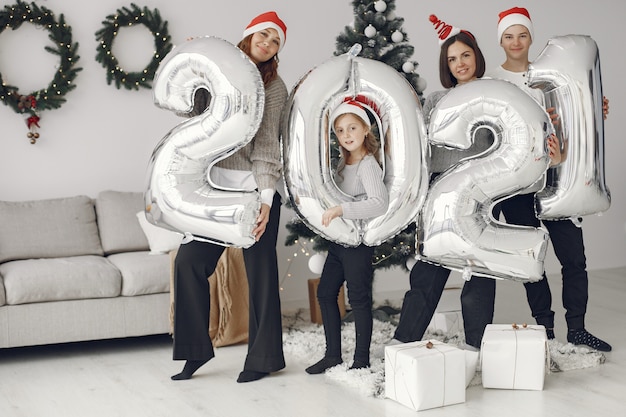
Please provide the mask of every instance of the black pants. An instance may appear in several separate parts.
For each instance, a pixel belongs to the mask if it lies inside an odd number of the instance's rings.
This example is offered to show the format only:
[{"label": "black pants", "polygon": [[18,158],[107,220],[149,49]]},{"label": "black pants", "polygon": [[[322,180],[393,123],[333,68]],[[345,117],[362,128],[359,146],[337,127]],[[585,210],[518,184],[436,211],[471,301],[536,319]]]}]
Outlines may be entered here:
[{"label": "black pants", "polygon": [[[282,343],[282,329],[278,271],[276,249],[281,204],[279,194],[275,194],[266,230],[258,242],[243,251],[249,289],[249,331],[248,352],[244,366],[244,370],[264,372],[274,372],[285,367]],[[214,244],[198,241],[192,241],[180,246],[175,262],[175,303],[173,360],[207,360],[214,357],[213,345],[208,335],[210,300],[208,278],[214,272],[218,261],[225,248]]]},{"label": "black pants", "polygon": [[372,309],[372,288],[373,274],[372,259],[374,252],[374,248],[363,245],[356,247],[344,247],[335,243],[330,243],[317,292],[317,296],[322,316],[326,341],[326,357],[341,357],[341,319],[338,304],[338,297],[341,286],[346,282],[348,299],[354,315],[356,335],[356,342],[354,359],[369,364],[369,351],[371,342],[373,322]]},{"label": "black pants", "polygon": [[[584,321],[588,299],[588,280],[582,230],[569,220],[548,221],[544,219],[543,223],[548,230],[554,251],[562,267],[562,277],[563,281],[562,300],[566,312],[565,316],[568,329],[577,329],[584,328]],[[544,273],[543,277],[540,281],[524,284],[531,312],[537,323],[548,328],[554,328],[554,313],[551,309],[552,297],[548,281]],[[515,196],[500,203],[504,215],[508,223],[538,227],[541,223],[536,217],[534,209],[534,194],[523,194]]]},{"label": "black pants", "polygon": [[[433,316],[451,271],[447,268],[419,260],[413,267],[410,273],[410,290],[406,292],[402,306],[400,320],[393,338],[406,343],[421,340]],[[491,278],[472,276],[470,281],[465,282],[461,296],[461,302],[465,336],[467,344],[480,349],[485,326],[493,321],[495,298],[495,280]]]}]

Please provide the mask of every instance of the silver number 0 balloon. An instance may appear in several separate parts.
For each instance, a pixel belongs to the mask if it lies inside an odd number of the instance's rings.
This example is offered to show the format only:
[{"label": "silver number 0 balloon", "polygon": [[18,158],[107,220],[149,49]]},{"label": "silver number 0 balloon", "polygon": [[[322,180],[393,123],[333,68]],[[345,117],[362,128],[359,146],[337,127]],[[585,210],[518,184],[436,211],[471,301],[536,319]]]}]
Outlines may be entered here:
[{"label": "silver number 0 balloon", "polygon": [[440,175],[431,185],[418,223],[420,255],[424,260],[462,271],[466,279],[472,274],[525,281],[535,281],[541,278],[548,237],[547,232],[540,228],[509,225],[495,220],[491,213],[493,205],[498,201],[529,187],[543,176],[549,164],[545,140],[553,131],[548,114],[527,94],[511,83],[499,80],[484,79],[457,86],[441,99],[431,114],[428,139],[435,145],[464,149],[470,148],[477,129],[489,129],[493,133],[494,143],[487,151],[458,163]]},{"label": "silver number 0 balloon", "polygon": [[168,133],[155,148],[148,167],[148,186],[145,193],[146,217],[152,224],[185,233],[190,233],[202,240],[226,246],[250,247],[255,241],[251,235],[260,207],[260,197],[258,192],[222,188],[210,180],[209,171],[216,162],[227,157],[248,143],[257,131],[262,118],[264,99],[264,86],[257,68],[243,52],[227,41],[214,37],[202,37],[194,39],[174,48],[162,61],[155,77],[153,91],[154,102],[158,107],[180,113],[191,113],[195,91],[201,88],[207,89],[211,97],[208,108],[202,114],[183,121]]},{"label": "silver number 0 balloon", "polygon": [[598,213],[608,210],[610,203],[610,193],[605,183],[604,168],[604,129],[602,109],[603,104],[599,52],[596,43],[590,37],[582,35],[570,35],[551,38],[540,55],[529,67],[529,86],[542,89],[548,107],[555,107],[561,123],[557,126],[557,135],[565,141],[563,149],[565,158],[560,165],[550,170],[546,187],[536,194],[538,217],[542,219],[557,219]]},{"label": "silver number 0 balloon", "polygon": [[[426,151],[426,137],[419,99],[408,82],[391,67],[378,61],[356,57],[359,50],[357,43],[350,53],[329,59],[307,73],[297,84],[289,98],[282,137],[285,185],[293,208],[306,225],[324,238],[346,246],[357,246],[362,243],[369,246],[374,246],[397,234],[415,219],[423,202],[427,188]],[[333,179],[331,163],[329,114],[345,99],[355,97],[375,114],[378,122],[384,156],[385,181],[389,192],[389,208],[384,215],[364,221],[356,221],[337,218],[326,228],[321,222],[323,212],[328,208],[353,199],[337,188]]]}]

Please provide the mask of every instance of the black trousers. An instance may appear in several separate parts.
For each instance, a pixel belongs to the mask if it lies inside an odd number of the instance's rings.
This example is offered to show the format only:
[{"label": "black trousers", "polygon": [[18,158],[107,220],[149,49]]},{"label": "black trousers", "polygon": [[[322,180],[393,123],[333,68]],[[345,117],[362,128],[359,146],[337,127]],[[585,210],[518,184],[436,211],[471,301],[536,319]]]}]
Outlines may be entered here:
[{"label": "black trousers", "polygon": [[[562,267],[562,301],[566,312],[565,316],[568,329],[577,329],[584,328],[584,321],[588,299],[588,279],[582,230],[569,220],[545,221],[541,221],[548,230],[554,251]],[[531,312],[537,323],[548,328],[554,328],[554,313],[551,309],[552,295],[545,273],[540,281],[524,284]],[[504,215],[508,223],[538,227],[541,223],[536,217],[534,207],[534,194],[523,194],[515,196],[500,203]]]},{"label": "black trousers", "polygon": [[338,297],[341,286],[346,282],[348,299],[354,315],[356,335],[356,342],[354,360],[369,363],[369,352],[371,341],[373,324],[372,305],[372,296],[373,274],[372,259],[374,252],[374,248],[363,245],[356,247],[344,247],[335,243],[330,243],[317,292],[317,296],[322,316],[326,341],[326,357],[341,357],[341,319],[338,304]]},{"label": "black trousers", "polygon": [[[444,267],[419,260],[410,271],[410,290],[405,293],[399,323],[394,334],[394,338],[404,343],[421,340],[434,314],[451,271]],[[493,321],[495,298],[495,280],[491,278],[472,276],[470,280],[464,283],[461,296],[461,303],[466,343],[476,348],[480,348],[485,327]]]},{"label": "black trousers", "polygon": [[[279,194],[275,194],[266,230],[258,242],[243,251],[249,289],[249,332],[248,351],[243,370],[263,372],[274,372],[285,367],[282,343],[282,326],[276,246],[279,224],[281,203]],[[208,360],[215,356],[213,346],[208,334],[210,301],[208,278],[214,271],[218,261],[225,248],[221,246],[201,241],[192,241],[180,246],[175,262],[175,302],[173,360]]]},{"label": "black trousers", "polygon": [[[442,266],[422,261],[418,261],[410,271],[410,289],[405,294],[401,311],[400,321],[394,334],[394,338],[404,343],[421,340],[434,314],[450,274],[450,270]],[[495,280],[491,278],[472,276],[470,280],[464,283],[461,295],[461,303],[466,343],[476,348],[480,348],[484,331],[487,324],[491,324],[493,320],[495,301]],[[437,177],[440,173],[432,173],[430,179],[430,184]]]}]

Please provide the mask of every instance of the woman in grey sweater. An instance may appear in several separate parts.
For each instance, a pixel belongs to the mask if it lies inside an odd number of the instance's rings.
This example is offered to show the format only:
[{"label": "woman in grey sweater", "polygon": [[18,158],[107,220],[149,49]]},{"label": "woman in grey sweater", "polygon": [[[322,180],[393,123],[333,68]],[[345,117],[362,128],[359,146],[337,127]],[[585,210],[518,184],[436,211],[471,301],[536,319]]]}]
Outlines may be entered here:
[{"label": "woman in grey sweater", "polygon": [[[325,333],[326,349],[324,357],[319,361],[306,369],[308,374],[319,374],[332,367],[342,363],[341,348],[341,319],[337,299],[341,286],[347,282],[348,298],[354,314],[356,337],[356,344],[353,362],[350,369],[369,368],[369,353],[373,326],[372,307],[372,286],[373,274],[372,259],[375,248],[361,244],[356,247],[345,247],[337,243],[330,242],[317,293]],[[332,220],[338,217],[352,220],[373,218],[384,214],[388,207],[388,192],[384,184],[382,170],[379,164],[379,145],[372,133],[370,120],[363,106],[355,100],[348,100],[337,107],[331,116],[331,125],[338,139],[342,157],[338,165],[335,181],[338,187],[345,193],[355,197],[355,201],[346,202],[328,209],[322,214],[322,224],[327,227],[331,225]]]},{"label": "woman in grey sweater", "polygon": [[[260,191],[262,204],[254,232],[256,243],[243,251],[249,287],[249,326],[248,351],[243,370],[239,375],[237,382],[247,382],[257,380],[285,367],[282,343],[282,331],[276,246],[280,212],[280,197],[275,188],[281,173],[279,138],[280,117],[288,95],[287,88],[277,72],[278,54],[285,42],[286,26],[275,12],[266,12],[254,18],[244,31],[242,41],[237,45],[258,67],[265,86],[265,101],[262,121],[254,138],[244,147],[231,156],[217,163],[211,170],[211,179],[217,184],[229,188]],[[175,304],[173,360],[187,360],[181,373],[172,376],[173,381],[189,379],[197,370],[214,356],[213,345],[208,335],[209,315],[209,290],[208,277],[212,274],[225,247],[199,240],[192,239],[180,246],[174,264],[175,288]],[[205,93],[203,110],[210,97]]]},{"label": "woman in grey sweater", "polygon": [[[412,268],[410,274],[410,289],[404,296],[400,319],[391,344],[411,342],[421,340],[433,316],[450,273],[448,268],[420,260]],[[441,50],[439,64],[441,84],[448,89],[431,93],[426,99],[423,110],[427,126],[432,110],[451,88],[477,79],[483,76],[485,71],[485,62],[484,57],[472,33],[452,28],[447,37],[440,38]],[[464,285],[461,296],[461,302],[466,343],[467,349],[472,352],[474,370],[484,330],[487,324],[491,323],[493,318],[495,297],[495,279],[473,276]],[[479,129],[471,148],[467,150],[454,150],[441,147],[431,146],[431,159],[430,163],[431,181],[447,169],[461,160],[483,152],[489,148],[494,141],[490,131],[486,129]],[[473,371],[469,370],[467,382],[474,376]]]}]

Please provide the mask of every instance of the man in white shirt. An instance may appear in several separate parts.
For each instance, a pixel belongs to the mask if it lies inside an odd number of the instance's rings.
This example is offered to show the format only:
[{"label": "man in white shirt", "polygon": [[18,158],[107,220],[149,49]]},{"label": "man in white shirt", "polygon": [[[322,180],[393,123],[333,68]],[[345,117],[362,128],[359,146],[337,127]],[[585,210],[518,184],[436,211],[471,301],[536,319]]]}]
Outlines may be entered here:
[{"label": "man in white shirt", "polygon": [[[563,289],[562,300],[566,311],[565,316],[568,328],[567,341],[576,345],[585,345],[601,351],[611,351],[611,346],[607,343],[586,331],[584,321],[588,297],[588,280],[582,230],[570,220],[558,220],[552,221],[542,220],[548,230],[555,253],[562,266]],[[499,13],[498,32],[498,40],[506,55],[506,60],[502,65],[487,73],[488,77],[506,80],[515,84],[534,98],[543,106],[544,100],[541,90],[528,87],[529,50],[533,39],[533,26],[528,12],[525,8],[515,7]],[[554,313],[551,309],[552,296],[545,273],[542,279],[537,282],[524,284],[532,314],[538,324],[545,326],[549,340],[554,338]],[[515,196],[500,203],[502,211],[508,223],[539,227],[540,221],[535,217],[533,192]],[[604,107],[605,118],[608,111],[608,102],[605,98]],[[552,114],[553,120],[557,116]]]}]

